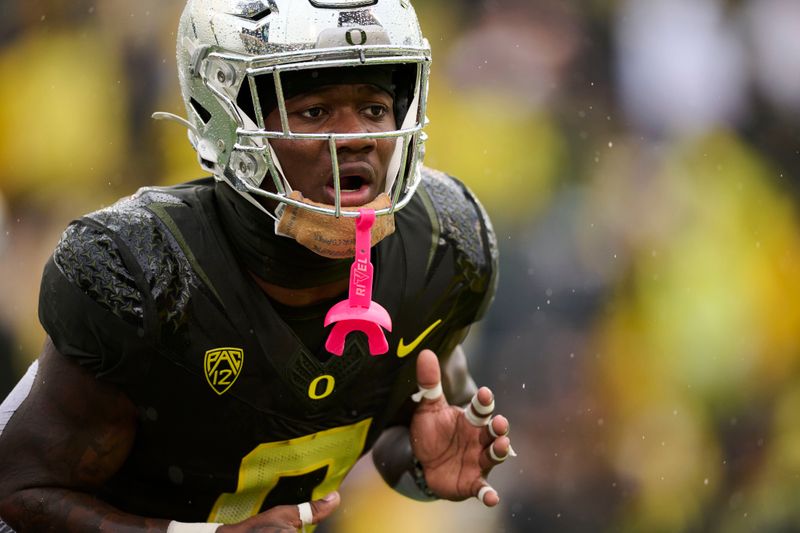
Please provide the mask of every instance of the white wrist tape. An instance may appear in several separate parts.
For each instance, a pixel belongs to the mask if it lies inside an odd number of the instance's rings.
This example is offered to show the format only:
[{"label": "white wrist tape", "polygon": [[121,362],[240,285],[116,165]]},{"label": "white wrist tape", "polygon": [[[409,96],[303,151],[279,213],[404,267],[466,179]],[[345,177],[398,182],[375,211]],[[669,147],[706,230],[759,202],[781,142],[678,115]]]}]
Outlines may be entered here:
[{"label": "white wrist tape", "polygon": [[171,521],[167,529],[167,533],[214,533],[222,523],[184,523],[175,521]]},{"label": "white wrist tape", "polygon": [[443,396],[443,391],[442,387],[441,382],[434,387],[429,389],[419,386],[419,391],[411,396],[412,400],[416,402],[420,402],[424,398],[430,400],[436,400],[442,396]]}]

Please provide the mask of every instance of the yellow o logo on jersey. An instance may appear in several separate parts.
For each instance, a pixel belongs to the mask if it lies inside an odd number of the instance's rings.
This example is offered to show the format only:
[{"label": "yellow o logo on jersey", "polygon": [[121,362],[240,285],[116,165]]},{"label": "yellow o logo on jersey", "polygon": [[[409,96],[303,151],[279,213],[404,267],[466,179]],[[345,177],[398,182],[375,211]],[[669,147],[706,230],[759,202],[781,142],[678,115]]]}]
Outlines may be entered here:
[{"label": "yellow o logo on jersey", "polygon": [[[309,386],[308,395],[311,399],[316,400],[322,399],[328,396],[333,392],[335,381],[334,377],[330,375],[322,375],[312,381]],[[325,390],[319,394],[319,385],[323,380],[326,381]]]}]

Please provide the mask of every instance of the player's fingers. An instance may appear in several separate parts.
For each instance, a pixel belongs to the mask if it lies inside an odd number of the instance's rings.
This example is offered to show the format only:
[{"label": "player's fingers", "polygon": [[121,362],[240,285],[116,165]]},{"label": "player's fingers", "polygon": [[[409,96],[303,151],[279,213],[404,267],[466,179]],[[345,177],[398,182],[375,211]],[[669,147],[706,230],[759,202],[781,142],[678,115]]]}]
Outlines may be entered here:
[{"label": "player's fingers", "polygon": [[477,427],[482,427],[487,425],[490,421],[495,407],[494,396],[490,389],[486,387],[481,387],[473,397],[470,403],[465,409],[465,415],[469,423]]},{"label": "player's fingers", "polygon": [[486,431],[481,433],[480,438],[480,442],[483,447],[487,446],[497,438],[508,434],[510,427],[507,418],[502,415],[495,415],[490,420],[486,426]]},{"label": "player's fingers", "polygon": [[441,382],[441,372],[438,359],[434,352],[428,349],[423,349],[419,355],[416,364],[416,372],[418,384],[422,387],[427,388],[432,388]]},{"label": "player's fingers", "polygon": [[510,438],[506,436],[502,436],[493,441],[493,442],[484,449],[479,458],[480,467],[484,475],[495,466],[505,461],[511,454]]},{"label": "player's fingers", "polygon": [[305,502],[297,505],[297,510],[299,517],[298,529],[304,529],[306,525],[317,524],[329,516],[338,506],[340,502],[340,495],[335,491],[330,493],[321,499],[316,500],[309,502]]},{"label": "player's fingers", "polygon": [[411,397],[418,402],[424,399],[434,401],[438,400],[443,397],[443,393],[441,385],[441,372],[437,356],[430,350],[426,349],[421,351],[418,357],[416,365],[417,382],[420,390]]},{"label": "player's fingers", "polygon": [[500,499],[498,494],[496,490],[488,484],[485,480],[481,480],[481,484],[479,489],[477,490],[476,495],[477,499],[482,502],[485,506],[490,507],[494,507],[499,503]]},{"label": "player's fingers", "polygon": [[269,509],[238,523],[220,525],[215,531],[220,533],[225,532],[238,533],[254,531],[268,531],[283,532],[290,531],[295,532],[299,530],[305,531],[305,525],[317,524],[328,517],[340,504],[340,495],[334,491],[323,498],[309,502],[305,502],[298,505],[280,505]]},{"label": "player's fingers", "polygon": [[495,415],[491,420],[487,427],[487,431],[491,437],[496,439],[498,437],[508,435],[510,429],[510,425],[508,420],[505,416],[501,415]]}]

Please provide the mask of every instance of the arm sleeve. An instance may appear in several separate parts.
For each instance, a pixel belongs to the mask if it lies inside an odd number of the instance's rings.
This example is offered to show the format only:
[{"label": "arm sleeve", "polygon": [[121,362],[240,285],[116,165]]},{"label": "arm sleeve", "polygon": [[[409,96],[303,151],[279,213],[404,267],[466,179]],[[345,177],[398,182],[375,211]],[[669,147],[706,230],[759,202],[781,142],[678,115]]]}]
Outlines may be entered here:
[{"label": "arm sleeve", "polygon": [[75,359],[98,377],[117,383],[129,383],[141,378],[147,371],[153,351],[145,323],[145,293],[131,262],[125,260],[125,251],[119,247],[110,233],[92,224],[78,221],[67,228],[44,270],[40,291],[39,320],[61,354]]}]

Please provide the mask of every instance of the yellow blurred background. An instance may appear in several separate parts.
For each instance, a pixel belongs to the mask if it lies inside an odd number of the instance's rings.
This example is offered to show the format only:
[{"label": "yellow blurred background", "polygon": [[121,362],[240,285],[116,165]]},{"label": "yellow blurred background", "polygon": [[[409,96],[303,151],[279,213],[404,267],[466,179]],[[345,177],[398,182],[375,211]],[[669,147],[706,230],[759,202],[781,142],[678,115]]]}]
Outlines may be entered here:
[{"label": "yellow blurred background", "polygon": [[[694,532],[800,532],[800,323],[800,4],[795,0],[417,0],[416,7],[434,53],[426,163],[460,177],[479,195],[494,221],[501,249],[501,282],[492,311],[469,339],[469,358],[478,382],[495,388],[499,412],[509,415],[517,457],[498,468],[490,478],[502,497],[501,506],[488,511],[475,502],[422,504],[403,499],[386,489],[366,462],[359,463],[343,488],[343,505],[321,532]],[[0,396],[4,395],[38,353],[44,335],[36,317],[40,272],[67,222],[146,185],[176,183],[202,175],[182,128],[149,119],[156,109],[183,114],[175,70],[174,41],[181,0],[31,0],[0,5]]]}]

